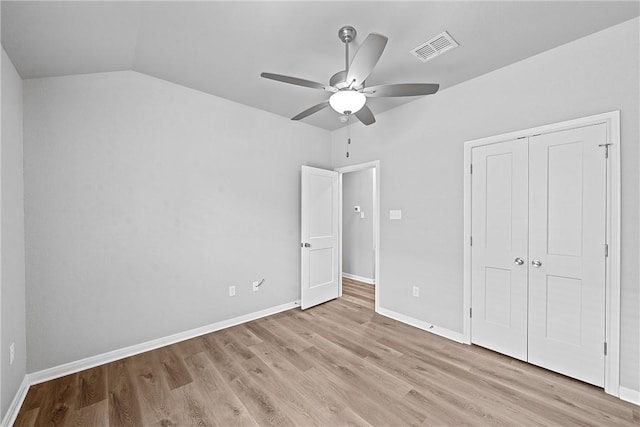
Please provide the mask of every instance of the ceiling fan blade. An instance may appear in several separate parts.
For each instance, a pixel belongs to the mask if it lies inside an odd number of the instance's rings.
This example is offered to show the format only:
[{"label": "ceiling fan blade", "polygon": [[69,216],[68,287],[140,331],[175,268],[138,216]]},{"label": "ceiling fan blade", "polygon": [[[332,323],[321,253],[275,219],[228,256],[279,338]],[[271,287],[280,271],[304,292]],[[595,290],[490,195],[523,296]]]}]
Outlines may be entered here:
[{"label": "ceiling fan blade", "polygon": [[308,109],[300,113],[292,118],[291,120],[298,120],[302,119],[323,109],[330,105],[328,100],[327,100]]},{"label": "ceiling fan blade", "polygon": [[331,86],[312,81],[289,76],[271,73],[261,72],[261,77],[282,82],[290,84],[328,91],[336,93],[337,89]]},{"label": "ceiling fan blade", "polygon": [[372,124],[376,121],[374,116],[371,110],[365,105],[357,112],[353,114],[363,123],[363,124],[368,126]]},{"label": "ceiling fan blade", "polygon": [[386,36],[375,33],[370,33],[357,51],[349,68],[346,81],[353,87],[359,87],[366,79],[370,74],[380,58],[384,50],[388,40]]},{"label": "ceiling fan blade", "polygon": [[369,97],[391,97],[414,96],[430,95],[436,93],[439,88],[439,84],[430,84],[424,83],[412,84],[395,84],[372,86],[365,89],[364,94]]}]

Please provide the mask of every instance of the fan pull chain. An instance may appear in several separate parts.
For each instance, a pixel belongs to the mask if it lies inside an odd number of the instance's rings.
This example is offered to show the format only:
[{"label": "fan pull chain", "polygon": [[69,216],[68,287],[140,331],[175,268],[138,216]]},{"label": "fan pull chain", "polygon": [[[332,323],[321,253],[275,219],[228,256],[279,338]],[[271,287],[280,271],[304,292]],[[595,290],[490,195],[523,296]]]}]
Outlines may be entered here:
[{"label": "fan pull chain", "polygon": [[[347,121],[347,132],[348,132],[347,145],[346,158],[349,158],[349,145],[351,144],[350,133],[350,128]],[[349,119],[349,116],[347,116],[347,120]]]}]

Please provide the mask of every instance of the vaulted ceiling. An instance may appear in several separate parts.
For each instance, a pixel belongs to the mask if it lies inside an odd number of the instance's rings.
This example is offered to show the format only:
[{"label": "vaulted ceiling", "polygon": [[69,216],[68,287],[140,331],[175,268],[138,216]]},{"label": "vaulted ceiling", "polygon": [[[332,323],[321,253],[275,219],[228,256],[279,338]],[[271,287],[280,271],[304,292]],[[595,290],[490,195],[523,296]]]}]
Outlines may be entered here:
[{"label": "vaulted ceiling", "polygon": [[[353,53],[369,32],[377,32],[390,37],[385,52],[366,84],[437,82],[443,89],[635,17],[640,14],[638,1],[588,1],[465,1],[400,1],[198,2],[124,2],[56,2],[2,1],[2,44],[23,79],[124,70],[134,70],[289,118],[329,97],[327,92],[285,84],[260,78],[261,71],[285,74],[325,83],[336,72],[344,69],[344,46],[336,34],[342,25],[353,25],[359,33],[351,49]],[[421,62],[408,52],[446,29],[461,46],[426,63]],[[304,122],[330,130],[341,127],[337,113],[328,108],[307,118]],[[367,101],[373,113],[380,113],[416,98],[374,99]]]}]

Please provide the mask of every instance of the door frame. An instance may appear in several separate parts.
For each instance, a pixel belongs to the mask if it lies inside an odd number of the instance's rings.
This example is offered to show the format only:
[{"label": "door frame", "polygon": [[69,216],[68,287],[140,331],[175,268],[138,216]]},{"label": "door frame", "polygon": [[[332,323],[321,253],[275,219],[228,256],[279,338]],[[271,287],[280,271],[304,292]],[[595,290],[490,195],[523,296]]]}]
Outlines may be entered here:
[{"label": "door frame", "polygon": [[608,160],[606,172],[606,201],[606,237],[609,251],[605,263],[605,340],[607,344],[607,352],[604,369],[604,389],[606,393],[620,397],[620,376],[619,372],[620,354],[620,195],[620,110],[609,112],[502,134],[468,141],[464,143],[464,247],[463,328],[463,336],[465,344],[471,344],[471,291],[472,287],[471,272],[471,166],[472,148],[480,146],[499,143],[520,138],[525,138],[540,134],[599,124],[605,124],[607,128],[607,141],[602,142],[608,144]]},{"label": "door frame", "polygon": [[375,283],[374,287],[375,299],[375,312],[379,314],[380,300],[380,288],[381,284],[380,277],[380,261],[379,257],[380,247],[380,160],[352,165],[336,168],[333,170],[339,173],[339,260],[338,260],[340,280],[339,281],[339,296],[342,297],[342,259],[343,249],[342,245],[343,231],[343,220],[342,216],[343,212],[343,174],[373,168],[374,170],[373,218],[374,240],[374,251],[375,275],[374,279]]}]

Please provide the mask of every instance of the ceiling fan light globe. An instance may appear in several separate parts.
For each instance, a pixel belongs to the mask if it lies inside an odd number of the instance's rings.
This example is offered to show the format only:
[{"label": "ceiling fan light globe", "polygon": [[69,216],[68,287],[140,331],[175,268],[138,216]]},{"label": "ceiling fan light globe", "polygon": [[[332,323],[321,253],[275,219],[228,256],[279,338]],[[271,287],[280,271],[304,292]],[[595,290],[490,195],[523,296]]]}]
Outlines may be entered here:
[{"label": "ceiling fan light globe", "polygon": [[360,92],[352,90],[343,90],[335,93],[329,98],[330,105],[337,113],[346,115],[353,114],[357,112],[366,104],[366,96]]}]

